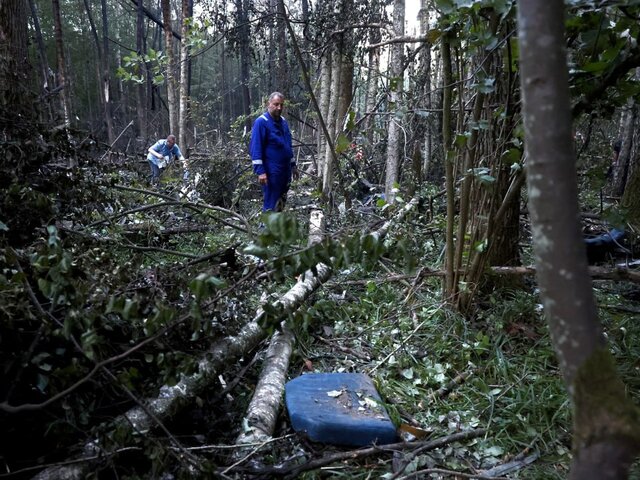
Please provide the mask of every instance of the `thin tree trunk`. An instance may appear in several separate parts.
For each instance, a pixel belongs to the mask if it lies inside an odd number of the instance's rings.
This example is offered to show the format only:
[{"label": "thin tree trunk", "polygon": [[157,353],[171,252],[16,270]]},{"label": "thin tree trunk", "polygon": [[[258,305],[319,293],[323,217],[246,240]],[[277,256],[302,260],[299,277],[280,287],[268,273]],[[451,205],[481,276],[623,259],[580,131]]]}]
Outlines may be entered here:
[{"label": "thin tree trunk", "polygon": [[[332,62],[331,51],[329,48],[321,58],[319,89],[319,95],[320,101],[319,103],[320,115],[325,122],[328,121],[329,115],[330,96],[331,88],[331,72]],[[317,150],[316,159],[317,167],[316,171],[320,174],[320,178],[322,178],[325,166],[325,154],[327,147],[327,141],[323,128],[318,128]],[[321,181],[320,179],[319,186],[321,190]]]},{"label": "thin tree trunk", "polygon": [[538,284],[554,347],[567,389],[573,402],[573,458],[569,479],[594,480],[627,478],[629,467],[640,448],[640,412],[626,394],[624,385],[617,374],[614,359],[606,344],[596,308],[579,221],[578,191],[572,125],[564,29],[564,3],[560,0],[520,0],[518,10],[521,82],[523,98],[528,190]]},{"label": "thin tree trunk", "polygon": [[[152,83],[147,70],[146,61],[140,72],[144,79],[142,83],[136,86],[136,105],[137,127],[138,147],[142,147],[148,143],[147,133],[146,110],[147,105],[146,94],[149,90]],[[143,0],[137,0],[136,31],[136,51],[139,57],[143,59],[146,52],[144,26],[144,11]]]},{"label": "thin tree trunk", "polygon": [[269,43],[270,47],[268,50],[268,64],[270,68],[268,68],[268,78],[269,82],[268,87],[269,93],[277,89],[279,81],[277,76],[280,71],[277,67],[277,63],[278,59],[277,55],[278,51],[277,47],[276,22],[276,16],[278,0],[269,0],[268,7],[268,14],[271,18],[271,21],[269,31]]},{"label": "thin tree trunk", "polygon": [[189,28],[192,18],[190,6],[190,0],[182,0],[182,25],[180,49],[180,80],[178,92],[180,92],[179,113],[179,125],[178,130],[179,132],[178,143],[184,155],[188,152],[187,137],[187,125],[189,117],[189,64],[190,60],[189,51]]},{"label": "thin tree trunk", "polygon": [[634,98],[629,98],[626,109],[625,109],[623,126],[621,134],[622,145],[613,172],[613,187],[612,192],[614,196],[620,197],[624,194],[625,188],[627,182],[633,142],[634,133],[636,129],[638,108]]},{"label": "thin tree trunk", "polygon": [[[458,293],[458,282],[459,271],[462,267],[463,255],[465,248],[465,234],[471,206],[470,202],[471,192],[471,185],[473,181],[473,176],[470,171],[475,163],[477,140],[478,142],[478,129],[473,129],[469,140],[469,144],[465,156],[465,163],[462,169],[464,177],[460,195],[460,202],[457,238],[456,253],[454,260],[454,269],[455,273],[453,284],[454,289],[452,293],[457,297]],[[475,101],[472,120],[475,125],[479,122],[481,113],[483,108],[485,95],[479,92],[477,92]]]},{"label": "thin tree trunk", "polygon": [[333,149],[336,139],[335,134],[337,119],[336,117],[339,98],[341,73],[341,62],[342,58],[337,45],[332,53],[331,83],[328,114],[326,118],[328,132],[331,137],[327,143],[324,158],[324,168],[322,172],[322,197],[325,202],[329,202],[332,195],[333,181],[333,176],[335,165],[334,159],[335,153]]},{"label": "thin tree trunk", "polygon": [[111,92],[111,80],[109,64],[110,57],[109,40],[109,28],[106,0],[101,0],[102,24],[102,56],[100,60],[102,80],[101,83],[102,96],[104,100],[104,117],[110,146],[115,142],[115,137],[113,121],[113,112]]},{"label": "thin tree trunk", "polygon": [[55,39],[57,56],[57,68],[58,86],[61,87],[60,94],[64,126],[71,126],[71,106],[70,97],[71,93],[69,88],[70,82],[67,73],[65,57],[64,46],[59,0],[52,0],[52,11],[54,22]]},{"label": "thin tree trunk", "polygon": [[442,38],[442,64],[443,86],[442,117],[442,134],[444,155],[447,208],[446,241],[446,247],[445,267],[446,273],[444,285],[444,299],[448,300],[453,298],[454,290],[454,235],[455,197],[453,154],[450,150],[452,145],[451,140],[451,116],[452,94],[451,51],[449,34],[445,34]]},{"label": "thin tree trunk", "polygon": [[245,124],[245,129],[250,132],[251,126],[251,120],[250,116],[251,108],[251,98],[249,86],[250,82],[251,50],[250,52],[250,28],[247,8],[249,7],[247,0],[236,0],[236,9],[238,17],[237,21],[239,30],[240,54],[240,67],[242,99],[242,114],[246,117]]},{"label": "thin tree trunk", "polygon": [[340,73],[341,77],[339,82],[340,90],[338,93],[336,117],[337,119],[335,131],[336,138],[341,134],[345,133],[345,123],[348,112],[353,100],[353,89],[354,63],[352,55],[344,46],[342,49]]},{"label": "thin tree trunk", "polygon": [[47,119],[52,120],[54,116],[50,93],[55,86],[55,81],[52,76],[52,72],[49,65],[44,42],[40,25],[38,12],[34,0],[29,0],[30,7],[36,41],[38,56],[40,60],[40,68],[43,82],[42,84],[43,96],[45,101],[47,113]]},{"label": "thin tree trunk", "polygon": [[[84,4],[92,35],[96,44],[96,49],[98,61],[98,81],[100,98],[104,122],[105,127],[109,144],[112,145],[114,140],[113,125],[109,109],[110,104],[109,93],[109,80],[108,63],[104,59],[104,52],[105,44],[101,43],[98,34],[91,9],[88,0],[84,0]],[[103,7],[102,12],[103,19],[103,39],[108,38],[108,32],[105,32],[104,30],[108,25],[106,18],[106,1],[102,0]]]},{"label": "thin tree trunk", "polygon": [[277,2],[276,7],[276,26],[277,48],[277,64],[275,69],[277,73],[277,84],[275,88],[287,97],[289,96],[289,85],[290,73],[287,58],[286,29],[284,20],[285,12],[284,4],[281,2]]},{"label": "thin tree trunk", "polygon": [[[373,145],[374,139],[375,114],[377,103],[377,98],[379,90],[380,64],[380,48],[374,48],[369,50],[368,61],[367,92],[365,106],[365,113],[367,117],[364,128],[366,137],[369,143]],[[373,38],[380,40],[380,35],[378,30],[378,34]]]},{"label": "thin tree trunk", "polygon": [[164,27],[165,47],[168,62],[166,79],[167,99],[169,114],[169,123],[170,133],[179,136],[179,127],[178,120],[179,110],[176,81],[177,69],[173,44],[173,38],[171,26],[171,8],[169,0],[161,0]]},{"label": "thin tree trunk", "polygon": [[[395,192],[399,181],[402,146],[401,137],[402,133],[399,121],[395,114],[400,104],[403,90],[404,43],[391,45],[390,72],[391,80],[390,97],[387,152],[386,157],[385,195],[387,203],[393,203],[395,199]],[[405,9],[405,0],[394,0],[393,23],[395,37],[402,37],[404,33]]]}]

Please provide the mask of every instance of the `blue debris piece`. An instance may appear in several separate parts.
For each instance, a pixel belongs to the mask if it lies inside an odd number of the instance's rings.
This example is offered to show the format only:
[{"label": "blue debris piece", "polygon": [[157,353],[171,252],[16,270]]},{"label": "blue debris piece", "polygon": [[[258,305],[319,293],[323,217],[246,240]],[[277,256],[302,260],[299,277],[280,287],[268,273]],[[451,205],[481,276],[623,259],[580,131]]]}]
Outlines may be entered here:
[{"label": "blue debris piece", "polygon": [[356,373],[320,373],[302,375],[288,382],[285,386],[285,402],[293,429],[297,432],[304,433],[313,441],[338,445],[359,446],[393,443],[397,441],[396,430],[386,411],[371,379],[367,375]]},{"label": "blue debris piece", "polygon": [[623,240],[625,234],[624,230],[614,228],[602,234],[592,237],[585,238],[584,241],[586,247],[588,262],[591,264],[604,261],[607,257],[607,255],[612,253],[617,250],[628,254],[630,252],[619,243]]},{"label": "blue debris piece", "polygon": [[615,228],[603,234],[594,237],[588,238],[584,240],[587,245],[599,246],[610,245],[615,245],[619,243],[623,238],[625,233],[623,230],[615,229]]}]

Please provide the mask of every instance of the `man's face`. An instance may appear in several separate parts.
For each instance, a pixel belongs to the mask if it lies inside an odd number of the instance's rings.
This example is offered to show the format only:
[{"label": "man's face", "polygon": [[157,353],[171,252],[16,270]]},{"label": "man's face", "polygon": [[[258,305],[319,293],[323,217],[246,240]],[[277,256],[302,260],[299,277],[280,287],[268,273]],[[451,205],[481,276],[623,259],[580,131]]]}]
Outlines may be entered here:
[{"label": "man's face", "polygon": [[276,119],[280,118],[283,108],[284,102],[284,98],[275,96],[272,100],[269,101],[268,106],[268,111],[271,116]]},{"label": "man's face", "polygon": [[166,142],[167,147],[170,149],[175,145],[175,139],[171,138],[168,138]]}]

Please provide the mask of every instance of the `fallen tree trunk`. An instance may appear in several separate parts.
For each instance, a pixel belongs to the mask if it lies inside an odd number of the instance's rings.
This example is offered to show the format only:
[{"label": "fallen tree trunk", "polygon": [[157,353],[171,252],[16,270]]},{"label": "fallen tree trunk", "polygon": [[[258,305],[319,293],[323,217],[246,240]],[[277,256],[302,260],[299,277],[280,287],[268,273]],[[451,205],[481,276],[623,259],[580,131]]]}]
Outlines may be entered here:
[{"label": "fallen tree trunk", "polygon": [[[135,407],[116,419],[115,426],[143,435],[154,426],[155,418],[162,420],[174,414],[217,381],[217,375],[223,367],[257,346],[267,336],[267,332],[258,325],[265,314],[261,308],[252,320],[234,337],[228,337],[215,344],[208,355],[200,361],[198,373],[181,379],[179,383],[172,387],[166,385],[161,388],[158,397],[145,401],[145,408]],[[273,304],[274,308],[284,316],[293,311],[311,295],[331,274],[331,268],[320,264],[316,276],[307,272],[292,288]],[[52,467],[45,469],[34,478],[38,480],[63,479],[80,479],[85,477],[91,462],[96,460],[102,450],[96,442],[89,442],[84,448],[82,454],[73,461],[87,460],[86,462]]]},{"label": "fallen tree trunk", "polygon": [[[635,283],[640,283],[640,272],[624,267],[611,267],[589,266],[589,273],[592,279],[597,280],[629,281]],[[504,275],[536,275],[536,268],[532,266],[521,266],[519,267],[491,267],[491,271],[494,273]]]},{"label": "fallen tree trunk", "polygon": [[[294,337],[286,327],[282,325],[282,333],[278,332],[274,336],[265,360],[265,365],[254,394],[245,416],[250,430],[239,435],[235,443],[240,447],[234,454],[234,459],[241,459],[247,450],[240,446],[252,443],[262,443],[273,435],[277,418],[279,414]],[[322,210],[313,210],[310,216],[309,246],[322,241],[325,222]],[[399,222],[417,203],[417,197],[401,209],[395,217],[387,221],[377,230],[371,234],[378,239],[384,238],[392,224]],[[329,268],[326,264],[320,263],[316,265],[317,272]],[[312,270],[308,270],[304,275],[313,276]],[[251,455],[245,456],[245,460]]]},{"label": "fallen tree trunk", "polygon": [[[198,373],[183,378],[174,387],[162,386],[158,396],[145,402],[145,407],[135,407],[116,419],[115,425],[138,434],[144,434],[150,430],[158,420],[162,420],[174,414],[214,383],[221,368],[256,347],[267,335],[267,331],[260,327],[260,322],[265,315],[264,310],[259,309],[255,317],[234,337],[228,337],[214,345],[209,354],[200,361]],[[272,305],[282,318],[297,308],[332,275],[332,269],[324,263],[318,263],[314,271],[308,270],[302,275],[294,286]],[[81,462],[47,468],[33,478],[39,480],[62,479],[84,479],[92,461],[100,458],[101,448],[96,442],[87,442],[81,455],[71,462]],[[384,223],[373,235],[379,239],[384,237],[393,223],[400,221],[417,203],[417,197],[404,206],[394,218]],[[316,211],[312,216],[312,232],[310,232],[310,242],[322,240],[322,218]],[[273,417],[277,418],[278,406]]]},{"label": "fallen tree trunk", "polygon": [[[282,396],[294,340],[294,336],[283,321],[281,327],[281,332],[276,332],[272,338],[265,360],[265,365],[246,413],[245,417],[249,430],[240,434],[235,441],[235,445],[263,442],[272,436],[274,432],[282,401]],[[311,245],[321,242],[323,238],[324,222],[323,212],[319,210],[313,210],[310,215],[309,238],[307,243]],[[240,459],[244,453],[244,449],[240,448],[234,453],[234,458]],[[315,268],[330,268],[324,264],[320,263]],[[304,275],[312,275],[312,271],[307,271]]]},{"label": "fallen tree trunk", "polygon": [[[590,266],[589,271],[590,276],[594,280],[629,281],[633,283],[640,283],[640,272],[626,267],[612,267]],[[532,276],[536,274],[536,269],[532,266],[494,266],[489,269],[491,273],[498,275]],[[378,278],[374,279],[377,282],[398,282],[417,277],[416,275],[400,274],[396,275],[389,275],[384,278]],[[442,270],[431,270],[423,267],[418,273],[419,276],[426,277],[443,277],[446,273]],[[358,284],[365,284],[373,280],[371,279],[361,279],[363,280],[341,281],[339,285]]]}]

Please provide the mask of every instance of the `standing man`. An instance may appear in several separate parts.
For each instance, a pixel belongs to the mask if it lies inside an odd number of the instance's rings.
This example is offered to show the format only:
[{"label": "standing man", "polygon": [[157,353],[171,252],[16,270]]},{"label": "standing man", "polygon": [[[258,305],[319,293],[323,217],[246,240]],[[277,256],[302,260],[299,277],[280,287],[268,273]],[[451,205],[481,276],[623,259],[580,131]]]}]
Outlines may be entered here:
[{"label": "standing man", "polygon": [[185,165],[185,175],[186,173],[186,162],[184,157],[181,152],[180,148],[176,144],[176,138],[172,133],[165,139],[160,139],[148,149],[147,159],[149,163],[151,171],[151,181],[152,185],[156,185],[158,183],[161,172],[175,158],[179,159]]},{"label": "standing man", "polygon": [[274,92],[268,97],[267,111],[255,120],[253,127],[250,141],[249,150],[254,172],[257,176],[263,192],[263,206],[262,211],[282,211],[285,203],[292,176],[297,178],[297,169],[292,148],[292,137],[287,121],[281,116],[284,103],[284,95],[278,92]]}]

